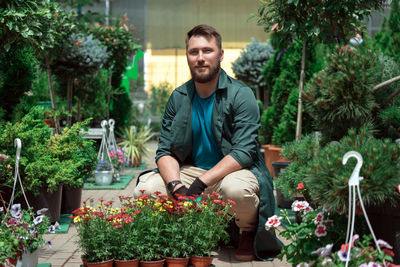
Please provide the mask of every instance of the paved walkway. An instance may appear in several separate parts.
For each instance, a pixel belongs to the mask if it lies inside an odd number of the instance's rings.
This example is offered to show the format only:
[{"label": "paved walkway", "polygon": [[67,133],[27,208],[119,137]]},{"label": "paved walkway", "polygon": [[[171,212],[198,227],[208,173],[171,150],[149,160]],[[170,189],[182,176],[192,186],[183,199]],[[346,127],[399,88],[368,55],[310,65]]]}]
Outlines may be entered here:
[{"label": "paved walkway", "polygon": [[[77,232],[74,224],[71,224],[67,233],[63,234],[50,234],[45,236],[45,239],[51,241],[53,245],[52,248],[44,247],[40,250],[39,263],[51,263],[52,267],[58,267],[62,266],[69,267],[78,267],[82,264],[81,257],[81,253],[76,242],[77,240]],[[224,248],[220,251],[215,253],[215,257],[212,263],[217,267],[225,267],[238,266],[249,267],[253,266],[256,267],[260,266],[265,267],[280,267],[291,266],[287,262],[283,262],[277,259],[271,262],[254,261],[248,262],[242,262],[234,260],[234,249],[230,248]],[[93,198],[96,200],[102,196],[105,200],[113,200],[118,202],[118,195],[122,195],[127,196],[132,195],[136,180],[134,178],[124,190],[83,190],[82,199],[88,199]],[[157,143],[153,141],[150,145],[151,152],[145,160],[148,168],[152,168],[155,166],[154,159]],[[136,178],[141,171],[142,170],[132,170],[126,173],[134,174]]]}]

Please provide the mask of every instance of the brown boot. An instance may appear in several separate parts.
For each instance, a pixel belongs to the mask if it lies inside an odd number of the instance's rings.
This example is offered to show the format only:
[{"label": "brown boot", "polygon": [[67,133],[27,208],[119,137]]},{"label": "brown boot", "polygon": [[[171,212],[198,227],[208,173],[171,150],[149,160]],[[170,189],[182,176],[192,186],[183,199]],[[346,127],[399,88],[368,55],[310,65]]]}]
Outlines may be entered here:
[{"label": "brown boot", "polygon": [[239,244],[234,256],[236,260],[243,261],[251,261],[255,259],[256,258],[254,254],[254,249],[253,245],[255,236],[255,232],[242,231],[240,235]]}]

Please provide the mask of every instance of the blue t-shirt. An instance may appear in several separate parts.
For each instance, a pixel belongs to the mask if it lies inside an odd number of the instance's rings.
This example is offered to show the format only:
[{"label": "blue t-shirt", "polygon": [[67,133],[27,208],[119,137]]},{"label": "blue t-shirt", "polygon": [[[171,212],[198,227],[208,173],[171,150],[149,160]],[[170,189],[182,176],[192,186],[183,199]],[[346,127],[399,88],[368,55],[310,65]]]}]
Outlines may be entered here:
[{"label": "blue t-shirt", "polygon": [[223,156],[217,145],[213,134],[211,125],[212,115],[213,106],[215,98],[215,92],[207,98],[201,98],[196,92],[193,99],[192,112],[192,121],[193,143],[193,149],[192,158],[196,167],[208,170],[215,166],[223,157]]}]

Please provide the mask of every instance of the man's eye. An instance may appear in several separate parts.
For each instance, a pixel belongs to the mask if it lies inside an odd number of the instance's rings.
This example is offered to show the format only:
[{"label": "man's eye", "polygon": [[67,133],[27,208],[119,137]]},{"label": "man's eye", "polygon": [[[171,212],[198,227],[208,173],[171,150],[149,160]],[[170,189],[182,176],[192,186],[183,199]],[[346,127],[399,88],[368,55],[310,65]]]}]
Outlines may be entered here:
[{"label": "man's eye", "polygon": [[210,49],[206,49],[205,48],[204,53],[210,53],[214,50]]},{"label": "man's eye", "polygon": [[197,55],[198,53],[198,51],[189,51],[189,54],[192,55]]}]

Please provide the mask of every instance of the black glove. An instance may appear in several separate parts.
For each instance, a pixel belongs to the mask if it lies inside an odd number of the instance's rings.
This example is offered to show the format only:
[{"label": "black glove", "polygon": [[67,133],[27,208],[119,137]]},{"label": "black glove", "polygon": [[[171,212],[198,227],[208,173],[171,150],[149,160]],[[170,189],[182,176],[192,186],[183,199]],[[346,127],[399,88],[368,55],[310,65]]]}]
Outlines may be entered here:
[{"label": "black glove", "polygon": [[178,199],[177,193],[178,194],[184,196],[186,196],[186,194],[188,190],[189,189],[185,186],[182,186],[176,190],[172,193],[172,195],[174,199]]},{"label": "black glove", "polygon": [[197,177],[193,183],[190,186],[186,193],[186,196],[190,196],[199,195],[204,192],[204,191],[207,187],[208,186]]}]

